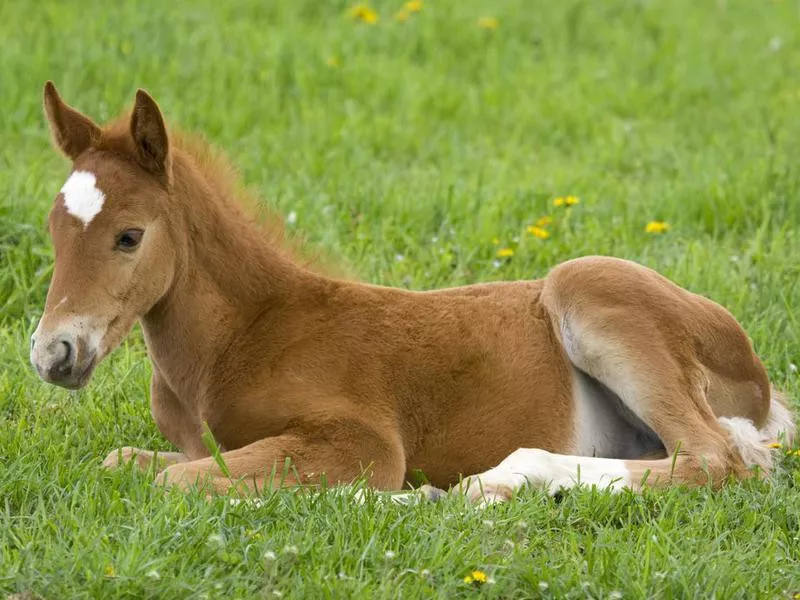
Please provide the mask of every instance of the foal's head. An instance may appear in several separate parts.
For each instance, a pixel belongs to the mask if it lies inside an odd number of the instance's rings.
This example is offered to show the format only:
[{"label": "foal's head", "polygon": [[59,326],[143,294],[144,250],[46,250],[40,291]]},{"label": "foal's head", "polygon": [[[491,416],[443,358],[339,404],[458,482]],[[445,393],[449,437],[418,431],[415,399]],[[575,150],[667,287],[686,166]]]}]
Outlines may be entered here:
[{"label": "foal's head", "polygon": [[137,319],[152,309],[170,288],[178,254],[175,242],[176,228],[170,226],[169,199],[172,182],[172,163],[167,132],[158,106],[146,92],[139,90],[130,119],[104,129],[63,102],[51,82],[44,89],[44,108],[55,144],[72,162],[72,171],[56,198],[49,215],[49,229],[55,249],[55,268],[48,294],[44,314],[31,341],[31,361],[43,380],[76,390],[87,382],[96,364],[122,341]]}]

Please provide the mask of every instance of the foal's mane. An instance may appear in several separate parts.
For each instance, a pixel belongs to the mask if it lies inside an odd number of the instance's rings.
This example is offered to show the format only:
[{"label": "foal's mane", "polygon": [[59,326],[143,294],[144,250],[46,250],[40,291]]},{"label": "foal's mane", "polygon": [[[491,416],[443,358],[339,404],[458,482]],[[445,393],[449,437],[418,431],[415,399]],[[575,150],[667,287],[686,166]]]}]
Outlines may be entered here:
[{"label": "foal's mane", "polygon": [[[322,256],[319,251],[313,250],[303,236],[297,234],[287,235],[283,217],[275,210],[261,201],[242,184],[239,173],[225,154],[213,147],[202,135],[170,127],[169,134],[170,150],[176,160],[184,159],[202,173],[205,182],[213,191],[215,200],[224,206],[240,211],[254,227],[272,249],[289,257],[294,262],[312,270],[342,277],[350,275],[340,266],[333,266],[333,262]],[[135,152],[130,132],[130,112],[124,114],[104,128],[98,148],[121,154],[131,155]]]},{"label": "foal's mane", "polygon": [[174,154],[188,156],[202,173],[207,183],[215,192],[215,196],[219,201],[239,208],[253,224],[257,225],[268,244],[277,249],[290,250],[291,240],[287,240],[284,219],[278,212],[258,200],[242,183],[238,172],[229,159],[221,152],[217,150],[199,134],[173,129],[170,133],[170,141]]}]

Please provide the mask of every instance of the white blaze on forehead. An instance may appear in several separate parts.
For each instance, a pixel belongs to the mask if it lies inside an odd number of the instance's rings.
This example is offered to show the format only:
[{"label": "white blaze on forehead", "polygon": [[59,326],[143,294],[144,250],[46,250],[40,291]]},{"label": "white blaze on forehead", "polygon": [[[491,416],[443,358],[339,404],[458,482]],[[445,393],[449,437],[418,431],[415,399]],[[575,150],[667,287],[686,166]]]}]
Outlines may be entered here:
[{"label": "white blaze on forehead", "polygon": [[74,171],[62,187],[61,192],[64,197],[64,203],[68,213],[82,221],[85,229],[94,217],[101,211],[105,198],[104,193],[97,187],[95,174],[87,171]]}]

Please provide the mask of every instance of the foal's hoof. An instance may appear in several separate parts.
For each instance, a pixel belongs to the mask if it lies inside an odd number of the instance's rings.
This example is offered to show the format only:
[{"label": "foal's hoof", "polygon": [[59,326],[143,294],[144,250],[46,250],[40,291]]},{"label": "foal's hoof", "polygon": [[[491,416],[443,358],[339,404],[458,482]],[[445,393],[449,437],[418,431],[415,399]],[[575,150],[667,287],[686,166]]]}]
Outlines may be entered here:
[{"label": "foal's hoof", "polygon": [[101,464],[105,469],[116,469],[134,460],[139,469],[145,470],[149,464],[148,458],[142,455],[139,449],[132,447],[123,447],[114,450],[108,454]]},{"label": "foal's hoof", "polygon": [[470,503],[480,508],[495,504],[507,502],[511,497],[512,489],[500,482],[493,482],[486,476],[478,477],[473,476],[465,479],[455,488],[458,492],[464,494]]},{"label": "foal's hoof", "polygon": [[428,500],[434,502],[438,501],[447,495],[446,491],[432,486],[427,484],[425,484],[418,488],[419,492]]}]

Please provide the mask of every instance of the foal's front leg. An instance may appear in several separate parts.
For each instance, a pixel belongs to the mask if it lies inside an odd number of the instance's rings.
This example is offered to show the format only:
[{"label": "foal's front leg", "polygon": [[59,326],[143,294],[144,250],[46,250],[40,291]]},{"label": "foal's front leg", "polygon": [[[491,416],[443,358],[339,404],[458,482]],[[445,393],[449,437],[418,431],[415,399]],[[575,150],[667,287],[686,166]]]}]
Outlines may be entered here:
[{"label": "foal's front leg", "polygon": [[134,460],[139,469],[146,471],[155,463],[157,470],[161,470],[173,464],[187,461],[188,459],[183,453],[173,452],[150,451],[128,446],[117,449],[109,453],[103,461],[102,466],[108,469],[116,469]]},{"label": "foal's front leg", "polygon": [[[225,493],[232,491],[248,494],[258,493],[270,487],[309,485],[350,483],[363,475],[370,486],[380,489],[398,490],[403,486],[405,470],[405,456],[399,437],[387,432],[378,433],[371,427],[357,421],[338,421],[328,427],[322,424],[315,429],[266,438],[235,450],[223,452],[219,461],[213,457],[173,464],[162,471],[157,478],[157,483],[177,486],[186,489],[196,486],[207,492]],[[284,473],[287,457],[292,462],[289,471]]]},{"label": "foal's front leg", "polygon": [[[151,384],[151,411],[158,428],[167,440],[191,455],[203,455],[207,453],[200,438],[189,424],[194,422],[193,416],[189,414],[174,392],[169,388],[157,366],[154,363]],[[114,469],[133,461],[142,470],[147,472],[154,464],[157,472],[173,464],[189,461],[188,457],[185,453],[152,451],[127,446],[115,450],[108,454],[102,463],[105,468]]]}]

